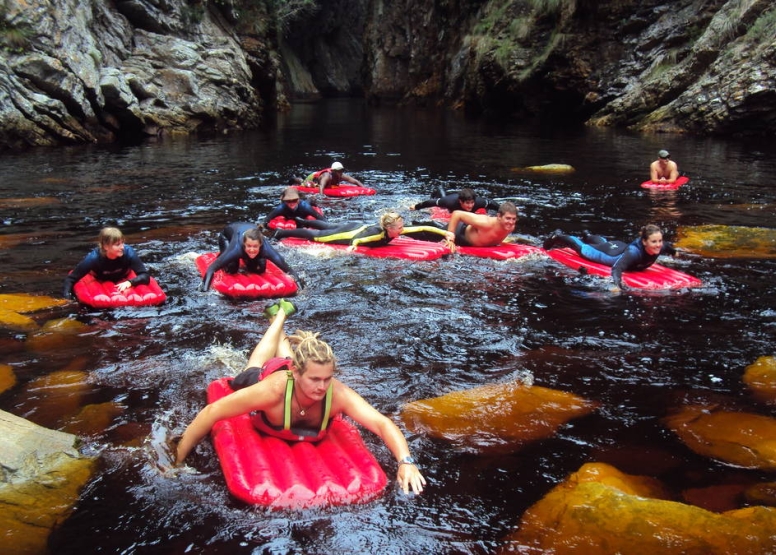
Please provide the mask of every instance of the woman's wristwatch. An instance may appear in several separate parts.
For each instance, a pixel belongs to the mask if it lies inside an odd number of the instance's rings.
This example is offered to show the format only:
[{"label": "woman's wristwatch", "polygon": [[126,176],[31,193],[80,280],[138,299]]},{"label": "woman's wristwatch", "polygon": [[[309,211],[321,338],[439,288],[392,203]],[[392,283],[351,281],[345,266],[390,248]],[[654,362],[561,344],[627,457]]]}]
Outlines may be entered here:
[{"label": "woman's wristwatch", "polygon": [[405,464],[416,465],[416,463],[415,459],[411,456],[406,456],[397,463],[400,465]]}]

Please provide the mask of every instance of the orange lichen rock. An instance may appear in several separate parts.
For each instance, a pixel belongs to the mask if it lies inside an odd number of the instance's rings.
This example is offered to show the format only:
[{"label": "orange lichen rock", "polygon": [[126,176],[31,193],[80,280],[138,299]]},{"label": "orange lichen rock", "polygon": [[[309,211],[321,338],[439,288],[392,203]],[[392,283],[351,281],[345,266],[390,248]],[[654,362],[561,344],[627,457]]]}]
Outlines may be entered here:
[{"label": "orange lichen rock", "polygon": [[436,398],[416,401],[408,404],[402,409],[402,417],[406,426],[413,431],[422,430],[429,435],[450,440],[478,450],[511,450],[528,442],[552,436],[560,426],[572,419],[591,413],[599,404],[569,393],[545,388],[514,383],[488,385],[468,390],[450,393]]},{"label": "orange lichen rock", "polygon": [[81,411],[84,398],[94,391],[94,386],[88,383],[88,373],[81,371],[62,370],[51,373],[28,383],[18,395],[16,403],[19,411],[27,414],[29,419],[40,425],[57,429],[61,427],[62,422],[74,417]]},{"label": "orange lichen rock", "polygon": [[4,471],[0,481],[0,538],[0,554],[47,553],[47,542],[52,529],[61,524],[72,512],[82,488],[91,477],[96,465],[95,460],[81,456],[75,448],[76,436],[44,428],[0,410],[0,462]]},{"label": "orange lichen rock", "polygon": [[776,404],[776,357],[771,356],[759,357],[753,364],[746,368],[743,380],[759,401],[767,403]]},{"label": "orange lichen rock", "polygon": [[57,299],[50,297],[25,294],[0,294],[0,327],[17,331],[32,331],[38,328],[38,324],[31,318],[25,315],[27,314],[64,305],[69,301],[62,299]]},{"label": "orange lichen rock", "polygon": [[4,392],[12,387],[16,384],[16,377],[14,372],[11,366],[4,364],[0,364],[0,394]]},{"label": "orange lichen rock", "polygon": [[79,334],[89,329],[87,325],[74,319],[66,318],[47,321],[40,329],[29,335],[25,343],[26,350],[31,351],[48,351],[72,347],[74,344],[84,340]]},{"label": "orange lichen rock", "polygon": [[776,229],[715,225],[678,227],[675,246],[700,255],[713,258],[752,258],[765,259],[776,258]]},{"label": "orange lichen rock", "polygon": [[0,328],[16,331],[27,332],[35,330],[38,328],[38,324],[30,317],[11,310],[0,308]]},{"label": "orange lichen rock", "polygon": [[718,514],[696,507],[664,499],[663,487],[652,478],[623,474],[615,468],[601,463],[588,463],[525,512],[516,531],[505,538],[506,542],[499,553],[551,553],[555,555],[639,554],[670,555],[760,555],[776,551],[776,508],[752,507]]},{"label": "orange lichen rock", "polygon": [[69,302],[64,299],[60,299],[47,296],[24,294],[0,294],[0,308],[26,314],[65,305]]},{"label": "orange lichen rock", "polygon": [[80,412],[63,427],[62,431],[81,436],[102,434],[125,409],[118,403],[114,402],[105,402],[105,403],[85,405]]},{"label": "orange lichen rock", "polygon": [[679,436],[688,447],[698,454],[746,468],[758,468],[771,471],[776,470],[776,419],[769,417],[755,414],[721,410],[716,410],[712,407],[688,406],[665,418],[666,425]]}]

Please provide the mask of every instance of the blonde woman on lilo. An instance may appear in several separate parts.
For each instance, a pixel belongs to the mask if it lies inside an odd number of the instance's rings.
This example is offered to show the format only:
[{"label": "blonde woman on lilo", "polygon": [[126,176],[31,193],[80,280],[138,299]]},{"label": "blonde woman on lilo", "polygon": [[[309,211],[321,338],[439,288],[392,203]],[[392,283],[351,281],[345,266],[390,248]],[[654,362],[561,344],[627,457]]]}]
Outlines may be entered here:
[{"label": "blonde woman on lilo", "polygon": [[[291,302],[283,300],[267,309],[272,322],[251,355],[245,370],[233,380],[231,385],[237,391],[204,407],[185,430],[177,446],[176,464],[182,464],[192,449],[206,436],[217,421],[247,413],[254,413],[253,422],[261,431],[291,441],[317,441],[325,435],[328,421],[338,415],[346,415],[382,439],[398,463],[397,481],[404,492],[421,493],[426,482],[410,453],[407,442],[399,428],[389,419],[380,413],[353,390],[335,378],[337,362],[330,346],[319,338],[319,333],[298,331],[290,337],[286,335],[283,327],[287,318],[297,310]],[[290,422],[286,421],[286,403],[290,404]]]}]

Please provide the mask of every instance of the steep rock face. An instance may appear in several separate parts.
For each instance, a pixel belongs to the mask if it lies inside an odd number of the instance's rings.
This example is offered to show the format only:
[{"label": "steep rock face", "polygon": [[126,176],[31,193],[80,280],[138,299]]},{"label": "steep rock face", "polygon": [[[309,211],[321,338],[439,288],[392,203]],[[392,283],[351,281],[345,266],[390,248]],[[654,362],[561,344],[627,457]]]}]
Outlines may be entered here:
[{"label": "steep rock face", "polygon": [[297,17],[291,25],[281,33],[281,45],[285,74],[289,83],[289,94],[292,98],[307,99],[323,96],[362,96],[364,92],[364,30],[367,24],[367,0],[330,0],[318,3],[318,7]]},{"label": "steep rock face", "polygon": [[601,1],[569,0],[554,2],[527,0],[476,2],[423,2],[412,5],[374,1],[367,50],[368,94],[374,98],[410,100],[423,98],[480,112],[546,117],[647,130],[711,133],[773,133],[776,110],[774,38],[776,34],[776,7],[768,0],[680,0],[676,2]]},{"label": "steep rock face", "polygon": [[[776,127],[776,6],[769,0],[602,0],[395,0],[337,0],[283,4],[256,0],[95,0],[84,5],[75,1],[7,0],[0,11],[0,145],[16,147],[133,139],[148,136],[257,127],[267,110],[283,109],[290,101],[333,96],[365,96],[368,100],[437,105],[519,118],[534,117],[650,131],[773,134]],[[302,5],[307,9],[285,20],[277,14],[279,8]]]},{"label": "steep rock face", "polygon": [[38,1],[6,0],[5,25],[27,35],[21,47],[3,50],[0,59],[0,143],[14,147],[29,145],[52,145],[71,142],[93,142],[152,135],[257,126],[261,104],[256,92],[246,56],[224,15],[201,4],[188,4],[183,0],[160,2],[141,0],[118,1],[115,5],[98,1],[85,4],[72,0],[56,0],[52,5]]}]

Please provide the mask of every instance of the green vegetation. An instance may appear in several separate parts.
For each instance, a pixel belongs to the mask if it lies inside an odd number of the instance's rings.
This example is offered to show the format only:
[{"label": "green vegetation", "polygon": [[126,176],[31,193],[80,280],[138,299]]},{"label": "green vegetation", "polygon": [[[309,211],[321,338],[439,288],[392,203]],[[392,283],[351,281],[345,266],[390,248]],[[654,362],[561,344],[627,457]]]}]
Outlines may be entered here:
[{"label": "green vegetation", "polygon": [[762,13],[758,19],[750,26],[746,34],[747,39],[754,42],[759,42],[768,40],[772,40],[776,31],[776,7],[775,7]]},{"label": "green vegetation", "polygon": [[31,38],[34,34],[33,29],[27,24],[14,25],[7,21],[7,9],[4,4],[0,6],[0,47],[10,52],[20,53],[26,51],[29,47]]}]

